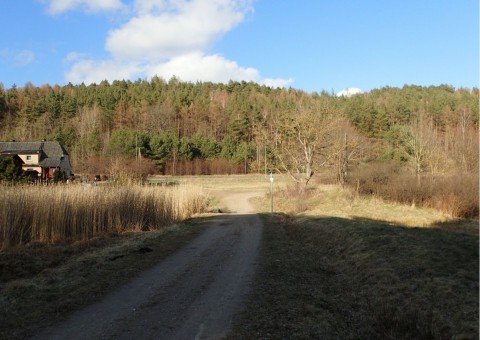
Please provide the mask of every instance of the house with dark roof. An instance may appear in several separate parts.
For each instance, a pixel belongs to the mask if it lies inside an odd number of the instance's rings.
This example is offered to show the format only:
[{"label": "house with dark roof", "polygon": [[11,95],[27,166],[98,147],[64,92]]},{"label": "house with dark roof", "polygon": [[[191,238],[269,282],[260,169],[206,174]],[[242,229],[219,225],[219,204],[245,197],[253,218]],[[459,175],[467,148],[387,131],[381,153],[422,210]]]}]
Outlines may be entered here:
[{"label": "house with dark roof", "polygon": [[22,160],[22,169],[32,176],[42,180],[51,179],[56,171],[64,171],[67,178],[73,176],[68,153],[62,145],[57,141],[25,142],[20,142],[13,141],[9,142],[0,142],[0,155],[16,155]]}]

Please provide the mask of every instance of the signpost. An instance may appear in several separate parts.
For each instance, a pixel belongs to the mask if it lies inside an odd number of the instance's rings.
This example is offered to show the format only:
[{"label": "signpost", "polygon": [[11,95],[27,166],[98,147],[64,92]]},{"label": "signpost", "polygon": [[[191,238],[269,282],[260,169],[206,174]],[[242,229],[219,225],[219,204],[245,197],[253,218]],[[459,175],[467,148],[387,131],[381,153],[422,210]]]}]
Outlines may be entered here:
[{"label": "signpost", "polygon": [[270,184],[271,182],[270,188],[271,204],[271,212],[272,214],[274,210],[273,207],[273,184],[274,180],[273,175],[274,174],[270,173]]}]

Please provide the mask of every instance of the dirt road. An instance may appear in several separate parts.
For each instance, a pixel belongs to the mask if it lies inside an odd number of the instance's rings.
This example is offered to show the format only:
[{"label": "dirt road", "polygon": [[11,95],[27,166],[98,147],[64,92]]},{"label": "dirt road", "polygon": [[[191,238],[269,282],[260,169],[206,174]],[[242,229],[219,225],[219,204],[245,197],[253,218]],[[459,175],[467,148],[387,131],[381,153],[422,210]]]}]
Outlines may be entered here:
[{"label": "dirt road", "polygon": [[252,213],[253,209],[247,200],[256,194],[248,193],[222,195],[223,202],[232,213],[222,215],[203,233],[190,244],[97,303],[75,313],[64,322],[37,335],[33,339],[203,339],[219,339],[229,330],[234,315],[241,309],[243,299],[249,290],[249,285],[254,275],[262,232],[262,224],[258,216]]}]

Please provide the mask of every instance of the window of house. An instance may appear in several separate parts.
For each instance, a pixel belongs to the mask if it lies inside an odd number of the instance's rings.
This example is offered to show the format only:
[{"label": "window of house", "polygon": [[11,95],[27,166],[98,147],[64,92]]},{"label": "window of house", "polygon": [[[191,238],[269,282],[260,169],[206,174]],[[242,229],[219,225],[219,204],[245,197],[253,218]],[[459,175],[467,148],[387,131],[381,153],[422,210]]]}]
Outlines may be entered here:
[{"label": "window of house", "polygon": [[31,155],[27,155],[26,158],[27,161],[31,161],[32,160],[32,156]]}]

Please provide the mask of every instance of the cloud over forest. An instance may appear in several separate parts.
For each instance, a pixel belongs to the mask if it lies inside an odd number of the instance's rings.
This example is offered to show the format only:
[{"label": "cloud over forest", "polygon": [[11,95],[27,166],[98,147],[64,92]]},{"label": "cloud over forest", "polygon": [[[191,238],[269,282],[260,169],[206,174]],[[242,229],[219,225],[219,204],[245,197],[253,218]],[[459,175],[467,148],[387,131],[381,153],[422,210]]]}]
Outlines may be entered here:
[{"label": "cloud over forest", "polygon": [[[202,81],[225,82],[231,80],[242,81],[252,81],[272,86],[288,86],[293,80],[264,78],[256,68],[242,65],[219,54],[208,53],[209,49],[228,32],[243,22],[246,17],[253,14],[253,0],[135,0],[131,2],[116,0],[50,0],[47,8],[52,15],[74,10],[80,10],[88,12],[120,11],[128,17],[123,22],[106,33],[104,45],[109,57],[102,60],[91,58],[66,58],[69,64],[69,68],[65,76],[67,81],[78,83],[82,82],[89,83],[105,80],[149,78],[155,75],[169,80],[173,75],[184,81]],[[71,51],[70,55],[84,55],[83,51]]]}]

